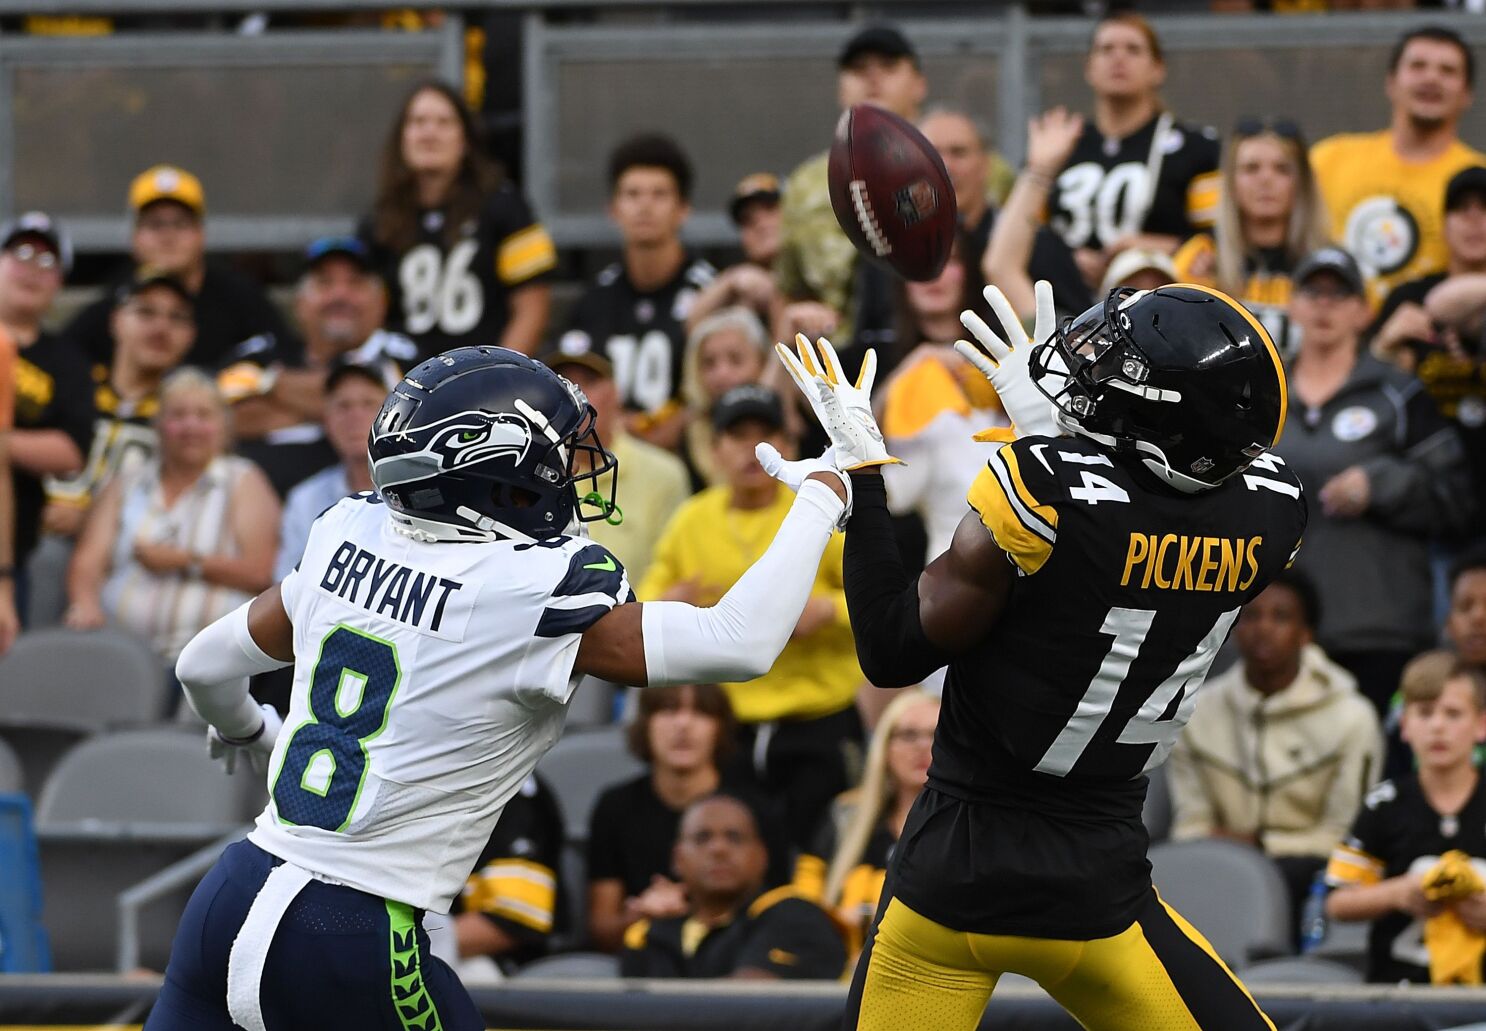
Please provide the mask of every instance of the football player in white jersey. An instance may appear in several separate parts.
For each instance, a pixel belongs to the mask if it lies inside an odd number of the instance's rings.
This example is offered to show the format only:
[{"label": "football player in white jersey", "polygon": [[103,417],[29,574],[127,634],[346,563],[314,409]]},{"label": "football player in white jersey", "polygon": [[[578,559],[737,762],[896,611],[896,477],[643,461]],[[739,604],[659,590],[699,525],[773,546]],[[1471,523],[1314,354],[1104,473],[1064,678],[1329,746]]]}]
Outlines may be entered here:
[{"label": "football player in white jersey", "polygon": [[[880,440],[866,437],[817,461],[787,462],[761,444],[760,461],[797,491],[797,500],[768,550],[716,606],[703,609],[677,602],[637,604],[622,566],[577,525],[613,512],[613,497],[582,491],[616,466],[593,432],[594,411],[579,389],[531,359],[499,347],[468,347],[437,356],[411,371],[386,400],[371,433],[369,451],[377,492],[343,499],[315,522],[301,562],[284,581],[203,631],[183,651],[176,670],[193,708],[209,723],[213,753],[267,769],[270,800],[247,839],[230,846],[197,888],[181,920],[162,991],[146,1026],[149,1030],[476,1029],[485,1025],[455,975],[429,952],[421,911],[447,912],[505,804],[558,737],[575,683],[585,674],[636,686],[746,680],[769,669],[799,618],[827,540],[849,514],[849,480],[836,469],[890,461]],[[295,684],[286,720],[251,702],[246,677],[293,663]]]}]

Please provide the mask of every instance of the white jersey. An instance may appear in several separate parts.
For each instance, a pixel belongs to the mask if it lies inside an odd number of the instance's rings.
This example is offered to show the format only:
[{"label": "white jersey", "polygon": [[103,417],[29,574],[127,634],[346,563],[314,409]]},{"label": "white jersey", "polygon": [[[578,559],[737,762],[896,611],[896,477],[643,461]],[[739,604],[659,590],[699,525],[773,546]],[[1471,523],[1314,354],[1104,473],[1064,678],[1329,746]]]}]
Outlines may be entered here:
[{"label": "white jersey", "polygon": [[269,764],[269,802],[249,837],[260,847],[325,879],[432,912],[446,912],[474,866],[504,806],[559,736],[576,679],[572,670],[582,632],[611,608],[633,596],[623,568],[606,550],[586,538],[560,537],[538,543],[419,543],[395,532],[379,497],[363,494],[341,500],[314,524],[300,564],[281,584],[283,602],[294,629],[295,674],[292,700]]}]

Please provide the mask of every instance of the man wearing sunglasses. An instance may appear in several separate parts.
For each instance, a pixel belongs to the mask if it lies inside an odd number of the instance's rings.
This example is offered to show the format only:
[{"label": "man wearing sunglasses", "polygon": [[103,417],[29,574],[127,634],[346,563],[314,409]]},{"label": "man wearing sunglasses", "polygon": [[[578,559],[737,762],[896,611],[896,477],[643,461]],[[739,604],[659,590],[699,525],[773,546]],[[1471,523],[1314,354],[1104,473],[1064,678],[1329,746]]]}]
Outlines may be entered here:
[{"label": "man wearing sunglasses", "polygon": [[1450,178],[1465,167],[1486,164],[1486,156],[1459,140],[1459,121],[1471,104],[1475,62],[1470,48],[1453,30],[1427,25],[1407,32],[1392,50],[1384,88],[1392,109],[1389,127],[1372,133],[1340,134],[1321,141],[1311,149],[1311,162],[1331,213],[1333,237],[1355,256],[1369,279],[1370,300],[1376,305],[1391,289],[1408,280],[1444,269],[1447,258],[1439,200]]},{"label": "man wearing sunglasses", "polygon": [[14,555],[19,570],[37,542],[45,499],[43,477],[73,475],[81,469],[92,435],[94,413],[93,390],[86,359],[74,344],[46,330],[42,325],[71,266],[71,243],[58,223],[45,213],[32,211],[0,227],[0,324],[16,346],[14,425],[9,444],[15,508]]}]

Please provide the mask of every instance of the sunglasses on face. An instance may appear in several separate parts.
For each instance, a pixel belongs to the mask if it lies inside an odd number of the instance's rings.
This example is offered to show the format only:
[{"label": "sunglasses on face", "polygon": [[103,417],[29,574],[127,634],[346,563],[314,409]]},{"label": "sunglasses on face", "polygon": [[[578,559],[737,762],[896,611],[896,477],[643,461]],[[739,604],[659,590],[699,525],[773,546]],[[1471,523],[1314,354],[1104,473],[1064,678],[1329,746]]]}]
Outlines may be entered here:
[{"label": "sunglasses on face", "polygon": [[1241,117],[1235,124],[1233,133],[1236,138],[1248,138],[1264,134],[1271,133],[1284,139],[1299,143],[1303,138],[1297,124],[1292,120],[1280,118],[1271,119],[1254,116]]},{"label": "sunglasses on face", "polygon": [[55,253],[46,248],[36,246],[30,243],[22,243],[7,249],[8,253],[17,261],[23,264],[31,265],[44,270],[52,271],[60,268],[60,259]]}]

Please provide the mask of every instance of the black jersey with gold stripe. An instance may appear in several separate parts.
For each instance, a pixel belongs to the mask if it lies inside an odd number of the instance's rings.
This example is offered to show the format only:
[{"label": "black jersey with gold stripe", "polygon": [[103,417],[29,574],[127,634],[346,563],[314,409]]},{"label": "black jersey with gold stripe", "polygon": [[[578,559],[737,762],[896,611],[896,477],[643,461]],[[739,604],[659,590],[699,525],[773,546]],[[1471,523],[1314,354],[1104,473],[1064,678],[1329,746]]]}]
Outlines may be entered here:
[{"label": "black jersey with gold stripe", "polygon": [[1196,692],[1243,604],[1293,559],[1306,519],[1300,483],[1279,458],[1268,454],[1218,488],[1198,494],[1179,494],[1133,463],[1082,437],[1027,437],[1001,446],[970,488],[969,503],[1020,572],[1000,619],[984,641],[951,664],[929,782],[948,794],[974,801],[1002,790],[1005,770],[1025,771],[1055,794],[1059,780],[1077,784],[1068,799],[1097,799],[1096,785],[1131,781],[1164,760],[1194,706]]}]

